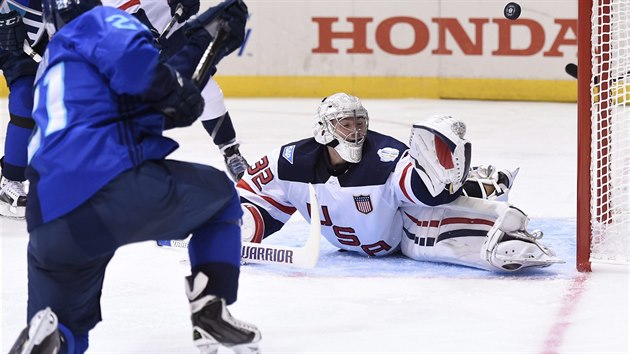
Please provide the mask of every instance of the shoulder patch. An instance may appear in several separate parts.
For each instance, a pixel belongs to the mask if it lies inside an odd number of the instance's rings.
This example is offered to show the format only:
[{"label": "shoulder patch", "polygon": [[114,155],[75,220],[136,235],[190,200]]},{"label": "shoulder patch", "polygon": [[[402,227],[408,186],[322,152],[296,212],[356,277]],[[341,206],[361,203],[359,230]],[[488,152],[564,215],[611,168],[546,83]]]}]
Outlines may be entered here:
[{"label": "shoulder patch", "polygon": [[282,157],[286,159],[289,163],[293,164],[293,159],[295,147],[295,145],[291,145],[284,147],[282,153]]},{"label": "shoulder patch", "polygon": [[391,147],[384,147],[386,148],[379,149],[377,152],[378,156],[379,156],[381,161],[384,162],[391,162],[395,160],[398,156],[400,152],[399,150]]}]

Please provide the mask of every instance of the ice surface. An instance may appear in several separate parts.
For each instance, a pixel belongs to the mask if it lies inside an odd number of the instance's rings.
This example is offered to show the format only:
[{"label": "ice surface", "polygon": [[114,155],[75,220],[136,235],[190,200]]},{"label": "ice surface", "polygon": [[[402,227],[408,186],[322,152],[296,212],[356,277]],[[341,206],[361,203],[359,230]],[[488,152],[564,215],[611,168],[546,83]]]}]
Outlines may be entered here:
[{"label": "ice surface", "polygon": [[[630,353],[628,341],[630,289],[627,267],[596,267],[594,273],[582,275],[575,271],[576,107],[572,104],[404,99],[400,100],[363,100],[371,116],[370,128],[406,141],[413,121],[439,112],[460,116],[468,125],[468,137],[473,143],[474,164],[494,164],[502,168],[522,167],[511,195],[511,201],[530,215],[532,227],[545,230],[543,241],[568,262],[544,269],[509,275],[450,265],[418,262],[399,257],[371,259],[340,252],[322,239],[320,260],[314,269],[303,270],[264,265],[242,266],[239,301],[230,308],[235,317],[257,324],[263,332],[262,353]],[[148,242],[120,248],[108,269],[102,298],[103,320],[90,334],[90,353],[197,353],[192,341],[183,277],[189,273],[185,250],[160,248]],[[275,146],[309,136],[318,99],[231,99],[227,102],[242,143],[242,151],[251,163]],[[6,353],[26,321],[26,230],[24,222],[0,219],[2,318],[1,337],[2,351]],[[171,157],[223,167],[222,158],[198,122],[193,127],[168,133],[182,145]],[[270,242],[299,246],[305,241],[309,226],[297,216]],[[1,113],[0,138],[4,141],[7,113]]]}]

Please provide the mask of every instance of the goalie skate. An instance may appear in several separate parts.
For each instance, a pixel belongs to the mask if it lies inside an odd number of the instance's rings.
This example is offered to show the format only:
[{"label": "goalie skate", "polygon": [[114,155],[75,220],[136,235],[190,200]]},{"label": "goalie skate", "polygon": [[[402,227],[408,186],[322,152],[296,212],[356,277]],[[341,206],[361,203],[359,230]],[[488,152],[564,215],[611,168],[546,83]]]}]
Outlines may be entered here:
[{"label": "goalie skate", "polygon": [[565,263],[562,259],[556,257],[554,252],[536,241],[531,242],[514,239],[515,240],[506,240],[499,243],[491,253],[492,264],[503,269],[511,271],[533,267],[547,267],[556,263]]},{"label": "goalie skate", "polygon": [[531,233],[527,231],[528,218],[522,211],[512,206],[510,206],[497,220],[495,224],[489,232],[487,240],[482,248],[482,257],[493,266],[503,270],[514,271],[525,268],[536,267],[547,267],[555,263],[565,263],[562,259],[558,258],[552,250],[542,245],[539,241],[543,236],[542,231],[536,230]]},{"label": "goalie skate", "polygon": [[38,312],[33,318],[28,326],[21,332],[16,341],[10,350],[8,354],[57,354],[61,346],[61,339],[58,330],[58,321],[56,316],[49,307]]},{"label": "goalie skate", "polygon": [[208,283],[208,277],[202,273],[197,273],[195,277],[187,277],[187,293],[190,303],[193,332],[193,341],[202,354],[216,354],[221,345],[230,348],[236,353],[259,353],[258,344],[261,338],[260,331],[254,325],[235,319],[228,310],[224,299],[211,295],[204,295],[203,291]]}]

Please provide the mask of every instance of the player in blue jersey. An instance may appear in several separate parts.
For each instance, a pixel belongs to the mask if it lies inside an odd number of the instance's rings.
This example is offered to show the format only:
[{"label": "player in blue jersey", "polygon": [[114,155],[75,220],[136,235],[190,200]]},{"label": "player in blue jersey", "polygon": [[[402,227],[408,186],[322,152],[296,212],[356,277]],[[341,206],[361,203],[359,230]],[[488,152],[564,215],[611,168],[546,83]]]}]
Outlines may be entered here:
[{"label": "player in blue jersey", "polygon": [[[154,34],[164,56],[169,57],[178,52],[186,41],[186,33],[188,29],[185,21],[199,10],[199,0],[161,0],[140,2],[136,0],[103,0],[104,5],[118,7],[135,16],[151,29]],[[240,145],[237,138],[230,114],[224,102],[223,93],[221,89],[211,76],[208,82],[202,91],[205,102],[213,102],[207,106],[199,119],[213,141],[223,155],[227,170],[235,182],[240,179],[248,166],[247,162],[241,154],[239,150]],[[182,5],[183,13],[168,33],[163,33],[179,5]]]},{"label": "player in blue jersey", "polygon": [[[5,144],[5,155],[0,161],[0,168],[2,172],[0,179],[0,215],[13,218],[23,218],[25,213],[27,198],[24,186],[27,159],[26,146],[35,124],[31,118],[33,85],[37,64],[33,57],[25,53],[23,44],[25,39],[34,47],[34,53],[42,54],[47,44],[47,38],[44,33],[41,15],[41,0],[5,0],[0,7],[0,68],[9,87],[9,105],[10,119],[8,123]],[[239,180],[247,167],[247,163],[240,153],[235,131],[228,111],[224,104],[222,91],[211,77],[202,92],[205,100],[214,103],[206,107],[201,117],[202,123],[223,155],[228,171],[234,180]],[[199,0],[171,0],[167,5],[165,0],[149,2],[144,6],[149,9],[152,19],[163,26],[166,20],[164,15],[168,15],[169,4],[173,12],[178,4],[182,4],[184,11],[180,19],[181,23],[199,10]],[[124,9],[133,14],[152,30],[155,36],[159,32],[152,27],[151,22],[136,0],[129,1],[107,0],[106,4]],[[176,25],[176,29],[167,39],[159,42],[166,46],[165,55],[171,56],[179,50],[188,41],[184,33],[186,28],[181,25]]]},{"label": "player in blue jersey", "polygon": [[[30,322],[9,353],[55,353],[61,345],[61,353],[82,353],[87,350],[89,331],[101,320],[100,299],[106,266],[118,248],[127,244],[149,240],[184,238],[192,233],[189,250],[191,273],[186,282],[186,292],[191,306],[194,343],[205,353],[215,352],[221,344],[242,352],[255,351],[261,336],[256,327],[233,318],[225,306],[236,301],[240,266],[241,239],[240,230],[241,207],[233,182],[222,172],[209,166],[164,159],[179,145],[161,134],[165,128],[188,126],[202,113],[204,102],[186,67],[180,71],[161,61],[150,32],[132,16],[116,8],[101,6],[99,0],[44,0],[46,29],[52,37],[36,74],[33,116],[37,128],[29,143],[29,201],[26,213],[29,234],[28,257],[28,317]],[[237,9],[211,8],[191,23],[189,44],[169,60],[198,62],[212,38],[210,31],[220,21],[230,28],[230,35],[213,63],[240,45],[247,15],[246,7],[240,3]]]},{"label": "player in blue jersey", "polygon": [[244,241],[260,242],[283,227],[296,210],[306,219],[310,220],[309,183],[313,185],[319,201],[323,237],[340,249],[371,257],[385,256],[401,252],[412,259],[455,263],[484,269],[513,271],[529,267],[543,267],[559,261],[548,249],[540,244],[535,236],[527,232],[527,216],[501,199],[505,199],[516,173],[508,171],[489,172],[487,168],[474,168],[469,177],[472,145],[465,137],[465,124],[450,116],[436,116],[413,124],[409,147],[392,137],[368,130],[369,120],[368,112],[357,97],[338,92],[324,99],[318,108],[312,137],[289,143],[276,149],[252,165],[237,185],[245,211],[243,233]]},{"label": "player in blue jersey", "polygon": [[4,149],[4,156],[0,161],[2,176],[0,180],[0,215],[13,218],[23,218],[27,201],[24,185],[27,160],[27,149],[28,139],[32,133],[35,124],[31,117],[32,105],[32,88],[37,66],[33,58],[23,51],[25,41],[41,54],[47,43],[47,38],[44,33],[41,17],[41,0],[4,0],[0,8],[0,66],[9,89],[9,118]]}]

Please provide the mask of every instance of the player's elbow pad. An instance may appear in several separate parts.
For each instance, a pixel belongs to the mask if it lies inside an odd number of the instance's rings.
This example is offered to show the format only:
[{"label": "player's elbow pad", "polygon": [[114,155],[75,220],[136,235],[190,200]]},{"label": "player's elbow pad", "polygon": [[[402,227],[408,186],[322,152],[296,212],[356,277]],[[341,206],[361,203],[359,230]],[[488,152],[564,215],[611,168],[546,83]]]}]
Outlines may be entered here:
[{"label": "player's elbow pad", "polygon": [[154,78],[149,88],[142,96],[144,101],[163,113],[165,117],[165,129],[188,126],[192,124],[202,113],[204,108],[204,101],[199,89],[188,79],[182,76],[175,70],[167,65],[162,63],[158,64]]}]

